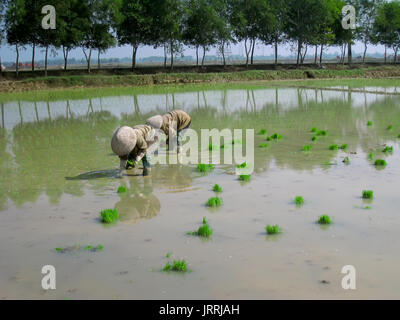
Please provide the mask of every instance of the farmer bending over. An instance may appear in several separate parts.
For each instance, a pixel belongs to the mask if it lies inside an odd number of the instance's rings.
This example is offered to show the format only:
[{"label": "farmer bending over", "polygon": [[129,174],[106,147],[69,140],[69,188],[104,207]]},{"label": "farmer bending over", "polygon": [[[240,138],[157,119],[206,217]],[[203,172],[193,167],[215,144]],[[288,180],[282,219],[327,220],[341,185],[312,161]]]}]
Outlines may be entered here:
[{"label": "farmer bending over", "polygon": [[151,147],[156,142],[155,131],[153,128],[147,125],[138,125],[132,128],[127,126],[119,127],[114,133],[111,142],[111,147],[114,153],[118,155],[120,159],[120,170],[128,169],[131,167],[135,168],[140,160],[142,160],[144,169],[143,170],[143,175],[146,176],[151,173],[151,165],[149,161],[151,160],[150,154],[154,151]]},{"label": "farmer bending over", "polygon": [[162,116],[161,115],[157,115],[150,118],[145,123],[155,129],[159,129],[163,131],[167,136],[167,140],[166,142],[168,146],[170,137],[174,138],[177,136],[178,153],[183,152],[182,143],[183,130],[188,129],[191,123],[191,119],[189,115],[185,112],[181,110],[174,110]]}]

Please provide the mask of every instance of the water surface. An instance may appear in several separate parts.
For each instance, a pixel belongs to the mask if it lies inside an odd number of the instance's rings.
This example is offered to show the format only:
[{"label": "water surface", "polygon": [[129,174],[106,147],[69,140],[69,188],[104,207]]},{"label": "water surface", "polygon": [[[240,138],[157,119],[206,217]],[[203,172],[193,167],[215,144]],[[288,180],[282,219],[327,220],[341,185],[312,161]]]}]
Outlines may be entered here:
[{"label": "water surface", "polygon": [[[395,94],[399,89],[398,82],[381,84],[373,81],[358,87],[351,83],[340,85],[324,81],[323,85],[342,91],[284,86],[275,87],[259,84],[218,87],[192,87],[188,90],[164,90],[159,92],[137,89],[132,93],[102,96],[100,92],[89,97],[65,99],[8,99],[1,102],[0,161],[0,298],[69,299],[101,298],[148,299],[335,298],[400,298],[400,281],[397,273],[400,266],[398,236],[399,224],[399,173],[400,96]],[[280,133],[284,138],[277,142],[267,142],[264,135],[255,136],[255,171],[249,183],[241,183],[233,173],[234,166],[220,165],[209,175],[198,174],[193,165],[155,165],[152,177],[141,177],[139,169],[120,179],[116,174],[119,163],[110,150],[110,138],[116,126],[141,124],[151,115],[164,112],[178,107],[190,113],[194,130],[218,128],[267,129],[269,134]],[[172,252],[172,259],[185,258],[193,272],[183,275],[160,272],[167,259],[166,252]],[[45,292],[41,288],[41,267],[47,264],[55,265],[57,272],[57,290]],[[357,269],[357,290],[347,292],[341,288],[341,267],[351,264]],[[197,228],[206,216],[215,232],[211,240],[203,241],[185,233]],[[122,219],[116,226],[104,227],[99,221],[99,212],[106,208],[117,208]],[[203,204],[215,194],[210,190],[215,183],[222,185],[224,205],[219,210],[209,210]],[[87,252],[79,250],[63,253],[54,252],[55,247],[104,245],[103,252]],[[285,232],[278,236],[265,236],[266,224],[279,224]],[[322,214],[333,216],[334,224],[323,229],[314,222]],[[368,157],[370,153],[389,162],[386,168],[379,171]],[[330,134],[312,143],[311,127],[327,130]],[[361,192],[366,189],[374,190],[375,198],[372,202],[362,201]],[[296,195],[304,196],[305,204],[299,209],[292,203]],[[333,144],[348,144],[347,150],[331,151],[327,148]],[[128,188],[127,194],[119,195],[115,192],[121,184]],[[381,152],[385,145],[394,146],[393,155]],[[314,145],[311,152],[300,151],[305,144]],[[342,162],[345,157],[351,158],[349,166]],[[269,148],[258,148],[262,143],[269,143]],[[368,121],[374,122],[372,128],[366,125]]]}]

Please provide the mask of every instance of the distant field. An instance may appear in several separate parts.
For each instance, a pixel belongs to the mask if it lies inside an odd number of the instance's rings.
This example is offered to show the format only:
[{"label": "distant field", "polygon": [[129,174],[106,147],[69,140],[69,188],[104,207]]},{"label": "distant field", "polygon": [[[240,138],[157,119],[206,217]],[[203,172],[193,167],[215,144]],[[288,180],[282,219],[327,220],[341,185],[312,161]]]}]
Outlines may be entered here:
[{"label": "distant field", "polygon": [[260,81],[289,80],[318,79],[363,78],[383,78],[400,77],[400,66],[396,65],[372,64],[354,64],[350,65],[334,64],[325,64],[321,67],[311,64],[302,65],[298,68],[294,65],[285,65],[257,64],[247,68],[243,65],[231,65],[226,67],[214,65],[209,65],[202,68],[198,68],[191,66],[178,66],[172,71],[157,67],[145,67],[139,68],[133,72],[127,68],[120,68],[95,70],[89,75],[83,70],[70,70],[66,72],[59,70],[51,70],[48,77],[41,76],[41,72],[22,72],[17,80],[13,73],[5,73],[0,84],[0,92],[19,92],[23,91],[74,88],[84,88],[134,86],[148,86],[164,84],[216,83]]}]

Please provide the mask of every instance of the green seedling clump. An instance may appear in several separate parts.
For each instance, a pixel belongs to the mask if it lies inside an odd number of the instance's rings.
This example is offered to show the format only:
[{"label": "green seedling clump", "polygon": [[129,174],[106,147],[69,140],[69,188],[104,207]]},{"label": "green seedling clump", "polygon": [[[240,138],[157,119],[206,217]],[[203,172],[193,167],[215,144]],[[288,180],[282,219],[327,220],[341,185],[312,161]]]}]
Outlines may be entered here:
[{"label": "green seedling clump", "polygon": [[238,168],[246,168],[247,164],[246,162],[243,163],[236,166]]},{"label": "green seedling clump", "polygon": [[382,151],[382,152],[387,153],[393,153],[393,146],[386,146]]},{"label": "green seedling clump", "polygon": [[304,147],[303,145],[302,151],[311,151],[312,150],[312,146],[310,145],[305,145]]},{"label": "green seedling clump", "polygon": [[197,171],[200,172],[207,172],[211,171],[215,168],[213,164],[198,164],[197,167]]},{"label": "green seedling clump", "polygon": [[217,184],[215,184],[213,188],[213,191],[219,193],[223,191],[222,187]]},{"label": "green seedling clump", "polygon": [[257,133],[260,135],[266,135],[267,134],[267,130],[266,129],[262,129]]},{"label": "green seedling clump", "polygon": [[329,133],[325,130],[321,130],[317,131],[316,135],[319,136],[327,136],[328,134]]},{"label": "green seedling clump", "polygon": [[270,135],[270,139],[275,140],[279,140],[283,138],[282,135],[278,134],[279,133],[274,133],[271,137]]},{"label": "green seedling clump", "polygon": [[392,131],[393,127],[393,125],[389,125],[387,128],[387,130]]},{"label": "green seedling clump", "polygon": [[116,222],[119,218],[119,214],[117,210],[113,209],[107,209],[100,212],[102,222],[105,223],[111,223]]},{"label": "green seedling clump", "polygon": [[126,193],[127,192],[127,188],[124,186],[120,186],[117,191],[117,193]]},{"label": "green seedling clump", "polygon": [[373,160],[374,156],[374,154],[373,153],[369,153],[368,158],[369,160]]},{"label": "green seedling clump", "polygon": [[377,159],[374,164],[376,165],[374,166],[386,166],[387,164],[386,160],[382,159]]},{"label": "green seedling clump", "polygon": [[208,222],[206,218],[207,217],[203,217],[203,224],[208,224]]},{"label": "green seedling clump", "polygon": [[269,145],[267,143],[263,143],[262,145],[261,143],[259,147],[262,148],[267,148]]},{"label": "green seedling clump", "polygon": [[373,199],[373,191],[371,190],[363,190],[362,193],[362,198],[365,199]]},{"label": "green seedling clump", "polygon": [[372,126],[373,124],[373,122],[372,121],[368,121],[367,124],[367,126]]},{"label": "green seedling clump", "polygon": [[317,141],[318,139],[318,137],[317,136],[313,136],[311,140],[313,141]]},{"label": "green seedling clump", "polygon": [[105,247],[101,245],[95,246],[87,245],[89,246],[84,247],[84,250],[95,252],[98,251],[102,251],[104,248]]},{"label": "green seedling clump", "polygon": [[207,223],[206,223],[199,227],[197,234],[198,236],[207,238],[211,236],[213,232],[213,231]]},{"label": "green seedling clump", "polygon": [[251,180],[251,175],[240,175],[239,178],[240,181],[246,181],[246,182]]},{"label": "green seedling clump", "polygon": [[350,164],[350,158],[349,157],[345,157],[343,161],[343,163],[348,164]]},{"label": "green seedling clump", "polygon": [[344,144],[339,147],[341,150],[344,150],[348,149],[348,144]]},{"label": "green seedling clump", "polygon": [[274,226],[268,225],[266,227],[266,231],[268,235],[278,234],[282,232],[281,228],[277,225],[272,225]]},{"label": "green seedling clump", "polygon": [[211,197],[213,198],[209,198],[206,204],[207,207],[218,207],[222,205],[223,203],[222,199],[218,197]]},{"label": "green seedling clump", "polygon": [[304,200],[302,196],[297,196],[295,199],[295,201],[296,205],[300,206],[304,204]]},{"label": "green seedling clump", "polygon": [[340,147],[336,144],[332,144],[334,145],[329,146],[329,150],[338,150],[339,148]]},{"label": "green seedling clump", "polygon": [[399,138],[400,138],[400,134],[396,137]]},{"label": "green seedling clump", "polygon": [[331,218],[327,215],[323,215],[319,217],[318,222],[320,224],[330,224],[332,223]]},{"label": "green seedling clump", "polygon": [[314,133],[318,131],[319,130],[315,127],[314,127],[309,131]]},{"label": "green seedling clump", "polygon": [[186,272],[187,270],[187,263],[186,261],[182,259],[183,260],[174,260],[172,264],[169,262],[164,266],[163,271],[171,271],[182,272]]}]

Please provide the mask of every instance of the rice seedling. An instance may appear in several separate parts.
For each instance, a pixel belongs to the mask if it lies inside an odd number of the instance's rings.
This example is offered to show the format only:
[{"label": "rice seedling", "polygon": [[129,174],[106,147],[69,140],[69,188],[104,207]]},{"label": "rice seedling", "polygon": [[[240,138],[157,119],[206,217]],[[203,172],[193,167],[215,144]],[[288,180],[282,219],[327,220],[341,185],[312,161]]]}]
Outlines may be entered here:
[{"label": "rice seedling", "polygon": [[387,128],[388,131],[392,131],[393,129],[393,125],[389,125]]},{"label": "rice seedling", "polygon": [[327,225],[325,224],[330,224],[332,223],[331,218],[327,215],[323,215],[319,217],[317,221],[318,224],[322,224]]},{"label": "rice seedling", "polygon": [[246,181],[246,182],[251,180],[251,175],[240,175],[239,178],[240,181]]},{"label": "rice seedling", "polygon": [[320,216],[317,222],[320,224],[330,224],[332,223],[331,218],[327,215],[324,215]]},{"label": "rice seedling", "polygon": [[187,262],[183,259],[181,260],[174,260],[172,264],[169,262],[167,262],[163,269],[164,272],[170,271],[181,272],[186,272],[187,270]]},{"label": "rice seedling", "polygon": [[269,144],[267,143],[263,143],[262,145],[261,143],[259,147],[262,148],[268,148],[269,146]]},{"label": "rice seedling", "polygon": [[302,196],[296,196],[295,200],[295,204],[298,206],[300,206],[304,204],[304,200]]},{"label": "rice seedling", "polygon": [[213,231],[207,223],[199,227],[198,232],[197,230],[197,235],[201,237],[208,238],[212,235]]},{"label": "rice seedling", "polygon": [[127,192],[127,188],[124,186],[120,186],[117,191],[117,193],[126,193]]},{"label": "rice seedling", "polygon": [[304,147],[303,145],[302,151],[311,151],[312,150],[312,146],[310,145],[305,145]]},{"label": "rice seedling", "polygon": [[209,207],[218,207],[222,205],[223,203],[222,199],[218,197],[212,197],[211,199],[210,197],[206,203],[206,206]]},{"label": "rice seedling", "polygon": [[362,193],[362,198],[365,199],[373,199],[373,191],[371,190],[363,190]]},{"label": "rice seedling", "polygon": [[373,122],[372,121],[368,121],[367,124],[367,126],[372,126],[373,124]]},{"label": "rice seedling", "polygon": [[207,172],[211,171],[215,168],[213,164],[198,164],[197,167],[197,171],[200,172]]},{"label": "rice seedling", "polygon": [[343,161],[343,163],[348,164],[350,164],[350,158],[349,157],[345,157]]},{"label": "rice seedling", "polygon": [[393,153],[393,146],[385,146],[385,147],[382,151],[382,152],[387,153]]},{"label": "rice seedling", "polygon": [[275,140],[279,140],[283,138],[283,136],[277,133],[274,133],[271,137],[270,135],[270,139]]},{"label": "rice seedling", "polygon": [[170,258],[172,256],[172,252],[168,252],[166,255],[166,258]]},{"label": "rice seedling", "polygon": [[313,141],[317,141],[318,139],[318,137],[316,136],[314,136],[310,139]]},{"label": "rice seedling", "polygon": [[348,148],[348,144],[344,144],[340,146],[339,149],[343,150],[347,150]]},{"label": "rice seedling", "polygon": [[213,188],[213,191],[217,193],[221,193],[223,191],[222,187],[217,184],[215,184]]},{"label": "rice seedling", "polygon": [[116,222],[119,218],[119,214],[117,210],[113,209],[107,209],[100,212],[101,217],[101,221],[104,223],[108,223],[107,224]]},{"label": "rice seedling", "polygon": [[396,137],[399,138],[400,138],[400,134]]},{"label": "rice seedling", "polygon": [[258,133],[258,135],[266,135],[267,134],[267,130],[265,129],[261,129]]},{"label": "rice seedling", "polygon": [[374,164],[376,166],[386,166],[387,164],[386,160],[382,159],[377,159]]},{"label": "rice seedling", "polygon": [[102,251],[104,248],[105,247],[101,245],[95,246],[87,245],[89,246],[84,247],[84,250],[93,252]]},{"label": "rice seedling", "polygon": [[272,225],[274,226],[268,225],[266,227],[266,233],[269,235],[277,234],[282,233],[282,229],[277,225]]},{"label": "rice seedling", "polygon": [[246,168],[247,164],[246,162],[243,163],[236,166],[238,168]]},{"label": "rice seedling", "polygon": [[329,133],[325,130],[320,130],[316,132],[316,135],[319,136],[327,136],[328,134]]},{"label": "rice seedling", "polygon": [[338,148],[340,147],[336,144],[331,145],[329,146],[329,150],[333,150],[332,151],[340,149]]},{"label": "rice seedling", "polygon": [[318,131],[319,130],[315,127],[314,127],[309,131],[314,133]]},{"label": "rice seedling", "polygon": [[203,217],[203,222],[202,220],[203,224],[208,224],[208,222],[206,218],[207,217]]}]

